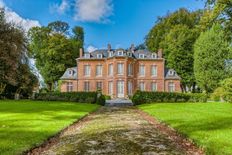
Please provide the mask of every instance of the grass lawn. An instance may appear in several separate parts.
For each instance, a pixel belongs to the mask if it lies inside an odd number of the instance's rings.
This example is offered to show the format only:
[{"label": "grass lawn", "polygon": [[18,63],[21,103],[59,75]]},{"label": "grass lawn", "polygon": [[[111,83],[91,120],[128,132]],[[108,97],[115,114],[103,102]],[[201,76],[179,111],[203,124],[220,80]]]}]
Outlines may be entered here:
[{"label": "grass lawn", "polygon": [[138,107],[153,116],[159,120],[168,124],[177,130],[191,139],[206,150],[206,153],[211,155],[215,154],[216,155],[227,155],[232,154],[232,104],[222,103],[190,103],[186,104],[182,103],[163,103],[161,104],[149,104],[139,105]]},{"label": "grass lawn", "polygon": [[99,107],[98,105],[88,104],[82,104],[62,102],[55,102],[33,101],[13,101],[9,100],[5,101],[0,100],[0,154],[5,154],[10,155],[15,154],[19,154],[28,149],[36,145],[40,144],[50,136],[54,135],[59,131],[83,116],[95,110]]}]

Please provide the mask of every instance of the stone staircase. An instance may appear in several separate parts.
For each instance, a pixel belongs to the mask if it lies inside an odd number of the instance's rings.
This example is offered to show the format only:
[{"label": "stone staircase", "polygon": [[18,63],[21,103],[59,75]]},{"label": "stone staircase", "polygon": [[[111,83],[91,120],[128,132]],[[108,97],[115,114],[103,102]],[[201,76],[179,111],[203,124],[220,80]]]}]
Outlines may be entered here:
[{"label": "stone staircase", "polygon": [[106,100],[105,106],[114,106],[118,107],[129,106],[133,106],[133,102],[132,101],[128,99],[124,99],[118,98],[119,99]]}]

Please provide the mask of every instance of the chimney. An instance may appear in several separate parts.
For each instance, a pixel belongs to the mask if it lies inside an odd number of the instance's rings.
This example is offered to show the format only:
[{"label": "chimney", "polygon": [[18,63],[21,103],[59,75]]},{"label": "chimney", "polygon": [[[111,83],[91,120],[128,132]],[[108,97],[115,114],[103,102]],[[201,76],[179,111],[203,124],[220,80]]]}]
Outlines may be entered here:
[{"label": "chimney", "polygon": [[111,51],[111,45],[109,43],[107,46],[108,52]]},{"label": "chimney", "polygon": [[134,53],[135,48],[134,44],[131,44],[131,48],[130,48],[133,53]]},{"label": "chimney", "polygon": [[158,58],[163,58],[163,53],[162,49],[159,49],[158,52]]},{"label": "chimney", "polygon": [[79,58],[82,58],[84,53],[83,52],[83,48],[80,48],[79,51]]}]

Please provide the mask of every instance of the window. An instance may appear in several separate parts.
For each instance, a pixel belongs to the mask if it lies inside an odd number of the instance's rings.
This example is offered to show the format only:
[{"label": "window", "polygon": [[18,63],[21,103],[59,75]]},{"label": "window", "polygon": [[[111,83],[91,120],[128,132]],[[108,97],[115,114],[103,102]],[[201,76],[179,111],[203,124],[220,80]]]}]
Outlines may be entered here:
[{"label": "window", "polygon": [[143,59],[144,57],[145,59],[145,55],[143,54],[139,54],[139,58]]},{"label": "window", "polygon": [[73,70],[69,70],[69,75],[72,75],[73,74]]},{"label": "window", "polygon": [[152,59],[156,59],[157,58],[157,54],[155,53],[154,53],[151,55]]},{"label": "window", "polygon": [[156,65],[152,65],[151,68],[151,76],[155,77],[156,75],[157,77],[157,66]]},{"label": "window", "polygon": [[130,81],[128,81],[128,95],[132,95],[133,93],[132,86],[132,82]]},{"label": "window", "polygon": [[84,76],[90,76],[90,65],[84,65]]},{"label": "window", "polygon": [[122,63],[118,63],[117,66],[117,71],[119,75],[123,75],[124,71],[124,64]]},{"label": "window", "polygon": [[109,64],[108,73],[109,76],[113,76],[113,64]]},{"label": "window", "polygon": [[118,51],[118,56],[123,56],[123,51]]},{"label": "window", "polygon": [[168,85],[168,91],[170,92],[174,92],[175,90],[175,86],[174,82],[169,82]]},{"label": "window", "polygon": [[113,82],[111,80],[108,84],[108,93],[109,95],[113,95]]},{"label": "window", "polygon": [[90,58],[90,54],[89,53],[85,53],[84,56],[84,58]]},{"label": "window", "polygon": [[139,85],[139,90],[141,91],[145,91],[145,83],[144,82],[140,82]]},{"label": "window", "polygon": [[132,64],[128,64],[128,75],[133,75],[133,71]]},{"label": "window", "polygon": [[130,52],[128,52],[128,56],[131,57],[132,57],[132,53]]},{"label": "window", "polygon": [[96,85],[97,90],[102,90],[103,86],[103,83],[101,82],[97,82]]},{"label": "window", "polygon": [[71,82],[67,82],[67,92],[72,92],[73,90],[73,83]]},{"label": "window", "polygon": [[97,58],[102,58],[104,56],[101,54],[97,54]]},{"label": "window", "polygon": [[175,72],[171,70],[169,71],[169,75],[173,76],[174,74],[175,76]]},{"label": "window", "polygon": [[114,54],[112,50],[110,53],[109,51],[109,57],[113,57],[113,53]]},{"label": "window", "polygon": [[141,76],[145,76],[145,66],[144,65],[140,65],[139,68],[139,75]]},{"label": "window", "polygon": [[90,83],[88,82],[84,82],[84,90],[85,92],[89,92],[90,90]]},{"label": "window", "polygon": [[151,85],[151,91],[157,91],[157,83],[156,82],[152,82]]},{"label": "window", "polygon": [[102,65],[97,65],[96,68],[96,76],[102,76]]}]

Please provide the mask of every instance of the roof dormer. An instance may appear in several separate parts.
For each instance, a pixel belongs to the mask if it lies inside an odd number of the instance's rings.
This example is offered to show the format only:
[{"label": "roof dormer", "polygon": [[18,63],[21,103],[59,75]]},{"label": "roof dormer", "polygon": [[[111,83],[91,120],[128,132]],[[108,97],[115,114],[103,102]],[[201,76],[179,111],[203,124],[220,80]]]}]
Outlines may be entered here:
[{"label": "roof dormer", "polygon": [[90,58],[90,53],[85,53],[84,56],[84,58]]},{"label": "roof dormer", "polygon": [[103,54],[102,53],[98,53],[97,56],[98,60],[99,59],[103,58]]}]

